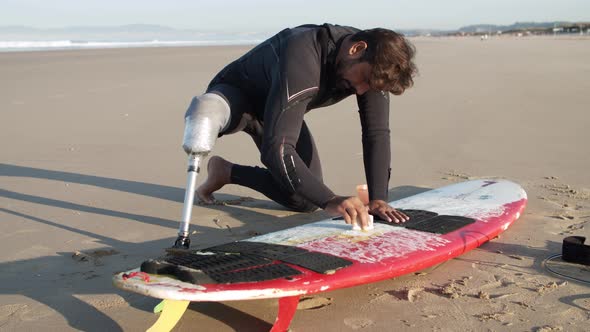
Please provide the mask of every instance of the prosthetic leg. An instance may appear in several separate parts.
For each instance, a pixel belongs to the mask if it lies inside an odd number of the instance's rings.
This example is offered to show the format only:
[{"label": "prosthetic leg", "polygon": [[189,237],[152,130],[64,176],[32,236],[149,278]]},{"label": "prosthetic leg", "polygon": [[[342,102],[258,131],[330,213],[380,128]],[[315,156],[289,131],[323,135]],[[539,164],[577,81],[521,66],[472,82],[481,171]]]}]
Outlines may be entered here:
[{"label": "prosthetic leg", "polygon": [[173,247],[179,249],[186,249],[190,248],[189,228],[196,187],[196,179],[200,170],[199,164],[211,151],[219,134],[229,126],[231,113],[229,105],[221,96],[211,93],[207,93],[193,99],[185,115],[185,126],[183,142],[183,149],[188,155],[188,174],[182,214],[182,218],[177,237]]}]

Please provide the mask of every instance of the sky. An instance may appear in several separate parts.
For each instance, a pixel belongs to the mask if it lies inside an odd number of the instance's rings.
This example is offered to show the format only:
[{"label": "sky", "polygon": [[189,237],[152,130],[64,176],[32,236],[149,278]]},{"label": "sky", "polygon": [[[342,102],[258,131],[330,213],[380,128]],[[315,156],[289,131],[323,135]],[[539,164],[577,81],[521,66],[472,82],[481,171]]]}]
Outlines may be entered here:
[{"label": "sky", "polygon": [[271,0],[159,0],[0,0],[0,26],[15,25],[42,28],[57,28],[75,26],[113,26],[131,24],[154,24],[184,29],[225,32],[272,32],[283,28],[306,23],[322,23],[327,22],[361,28],[382,27],[396,29],[457,29],[462,26],[474,24],[490,24],[507,25],[517,22],[574,21],[590,21],[590,0],[376,0],[326,0],[299,0],[293,1]]}]

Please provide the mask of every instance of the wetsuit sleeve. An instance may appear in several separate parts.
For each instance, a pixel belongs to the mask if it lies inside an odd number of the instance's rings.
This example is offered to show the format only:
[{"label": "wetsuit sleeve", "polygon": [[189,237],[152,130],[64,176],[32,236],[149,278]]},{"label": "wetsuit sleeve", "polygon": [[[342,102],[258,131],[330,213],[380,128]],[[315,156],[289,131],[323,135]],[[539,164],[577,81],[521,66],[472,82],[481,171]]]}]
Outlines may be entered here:
[{"label": "wetsuit sleeve", "polygon": [[390,167],[391,158],[390,139],[389,116],[389,96],[387,92],[375,91],[369,91],[361,96],[357,96],[362,133],[363,156],[364,164],[370,199],[387,201],[388,197],[388,186],[391,168]]},{"label": "wetsuit sleeve", "polygon": [[296,148],[308,103],[317,92],[319,85],[319,57],[311,50],[299,49],[295,56],[279,58],[279,64],[273,74],[272,82],[265,109],[264,122],[264,135],[261,160],[270,171],[274,178],[285,190],[301,196],[323,209],[334,194],[322,181],[314,176],[297,152]]}]

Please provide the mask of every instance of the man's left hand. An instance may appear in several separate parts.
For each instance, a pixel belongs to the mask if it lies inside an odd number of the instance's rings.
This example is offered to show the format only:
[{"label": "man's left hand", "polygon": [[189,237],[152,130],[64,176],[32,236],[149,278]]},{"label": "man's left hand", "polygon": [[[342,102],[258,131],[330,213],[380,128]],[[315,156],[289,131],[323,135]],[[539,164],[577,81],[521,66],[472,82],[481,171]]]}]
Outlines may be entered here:
[{"label": "man's left hand", "polygon": [[386,221],[398,223],[408,221],[409,217],[402,213],[403,212],[398,211],[392,207],[386,202],[382,200],[371,200],[368,206],[370,214],[377,216]]}]

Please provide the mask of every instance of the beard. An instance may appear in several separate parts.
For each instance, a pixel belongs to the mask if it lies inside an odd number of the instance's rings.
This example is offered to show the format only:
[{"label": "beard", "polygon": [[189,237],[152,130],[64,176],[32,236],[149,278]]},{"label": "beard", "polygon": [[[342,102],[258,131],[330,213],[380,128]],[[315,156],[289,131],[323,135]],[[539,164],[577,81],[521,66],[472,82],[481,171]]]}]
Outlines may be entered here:
[{"label": "beard", "polygon": [[351,67],[355,64],[359,62],[358,60],[343,59],[336,64],[335,67],[333,79],[333,90],[336,94],[341,95],[345,95],[347,96],[352,94],[356,94],[356,90],[350,83],[347,79],[344,78],[344,73]]}]

